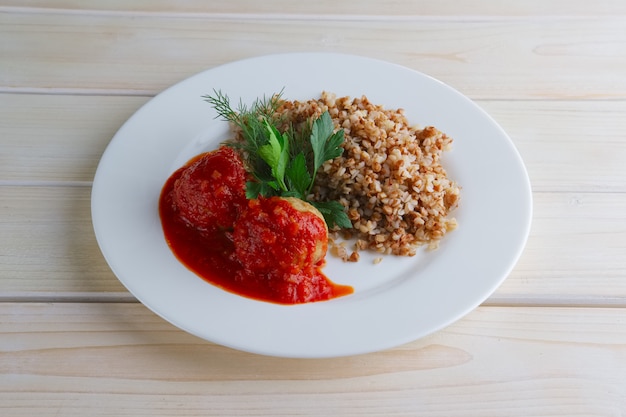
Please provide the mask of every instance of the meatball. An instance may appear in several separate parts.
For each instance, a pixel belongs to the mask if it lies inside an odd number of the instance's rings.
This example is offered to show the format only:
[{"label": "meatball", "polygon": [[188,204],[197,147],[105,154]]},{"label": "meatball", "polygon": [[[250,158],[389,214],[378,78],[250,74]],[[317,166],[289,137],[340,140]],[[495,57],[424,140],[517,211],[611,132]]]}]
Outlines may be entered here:
[{"label": "meatball", "polygon": [[255,200],[249,200],[248,207],[235,222],[233,234],[233,239],[237,258],[247,270],[259,273],[278,271],[285,274],[293,274],[310,268],[322,262],[326,253],[328,245],[328,230],[322,215],[313,206],[299,199],[291,198],[272,197]]},{"label": "meatball", "polygon": [[237,216],[246,205],[245,186],[247,178],[247,174],[242,161],[238,154],[231,148],[224,146],[214,151],[206,153],[186,167],[174,185],[172,196],[173,202],[181,217],[192,226],[202,230],[219,230],[232,228]]}]

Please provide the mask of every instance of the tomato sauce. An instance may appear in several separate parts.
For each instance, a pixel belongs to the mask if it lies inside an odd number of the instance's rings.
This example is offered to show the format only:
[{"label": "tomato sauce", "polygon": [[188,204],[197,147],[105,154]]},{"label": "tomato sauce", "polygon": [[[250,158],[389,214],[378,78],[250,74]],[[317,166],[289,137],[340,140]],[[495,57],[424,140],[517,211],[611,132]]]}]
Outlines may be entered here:
[{"label": "tomato sauce", "polygon": [[352,287],[334,284],[322,272],[327,242],[327,234],[324,222],[314,213],[300,211],[287,201],[277,197],[249,200],[245,198],[246,174],[239,156],[231,148],[223,147],[216,151],[198,156],[172,174],[163,187],[159,203],[159,211],[166,241],[175,255],[185,266],[205,280],[228,291],[253,299],[284,304],[294,304],[326,300],[352,293]]}]

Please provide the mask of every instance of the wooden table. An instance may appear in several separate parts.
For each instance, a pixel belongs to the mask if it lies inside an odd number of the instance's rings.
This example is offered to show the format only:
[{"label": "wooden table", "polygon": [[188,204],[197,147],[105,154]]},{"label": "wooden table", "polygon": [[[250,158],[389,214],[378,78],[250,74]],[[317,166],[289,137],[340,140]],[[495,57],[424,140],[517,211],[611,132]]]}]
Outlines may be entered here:
[{"label": "wooden table", "polygon": [[[148,0],[138,1],[0,0],[0,416],[308,416],[626,416],[626,2],[621,0],[547,1],[482,0],[473,2],[402,0],[386,3],[372,0],[299,2],[238,0],[227,2]],[[510,277],[483,305],[450,327],[421,340],[383,352],[337,359],[303,360],[273,358],[239,352],[200,340],[161,320],[133,298],[110,271],[96,244],[90,217],[90,187],[99,158],[117,129],[133,112],[166,87],[204,69],[246,57],[294,51],[329,51],[363,55],[394,62],[432,75],[472,98],[506,129],[525,160],[533,186],[534,220],[526,250]]]}]

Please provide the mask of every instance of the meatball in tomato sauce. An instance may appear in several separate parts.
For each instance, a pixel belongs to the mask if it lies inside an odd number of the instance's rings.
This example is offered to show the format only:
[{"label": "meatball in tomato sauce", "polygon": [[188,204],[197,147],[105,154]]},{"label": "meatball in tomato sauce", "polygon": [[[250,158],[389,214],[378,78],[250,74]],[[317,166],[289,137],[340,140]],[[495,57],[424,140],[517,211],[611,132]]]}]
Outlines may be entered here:
[{"label": "meatball in tomato sauce", "polygon": [[247,269],[257,272],[266,272],[272,270],[277,270],[285,272],[296,272],[318,264],[323,260],[327,250],[328,240],[328,231],[322,215],[311,205],[295,198],[270,197],[248,200],[248,207],[241,215],[235,223],[233,237],[236,250],[236,256]]},{"label": "meatball in tomato sauce", "polygon": [[281,303],[294,304],[328,299],[351,292],[351,288],[332,284],[321,272],[328,245],[328,230],[322,215],[312,206],[304,201],[293,198],[270,197],[249,200],[248,207],[235,222],[233,236],[236,257],[242,266],[242,278],[251,282],[260,283],[267,297]]},{"label": "meatball in tomato sauce", "polygon": [[204,154],[184,168],[181,174],[174,184],[172,195],[172,200],[182,219],[197,228],[205,230],[216,230],[232,228],[239,212],[246,207],[245,185],[247,180],[247,173],[239,156],[233,149],[223,146],[215,151]]}]

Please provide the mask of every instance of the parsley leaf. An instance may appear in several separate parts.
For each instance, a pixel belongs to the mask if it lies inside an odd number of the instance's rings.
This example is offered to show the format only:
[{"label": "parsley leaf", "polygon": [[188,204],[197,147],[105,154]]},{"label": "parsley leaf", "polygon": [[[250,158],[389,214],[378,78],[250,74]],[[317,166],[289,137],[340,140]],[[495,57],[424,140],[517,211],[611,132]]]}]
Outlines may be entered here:
[{"label": "parsley leaf", "polygon": [[287,134],[282,134],[272,125],[266,120],[264,120],[264,125],[267,130],[268,143],[262,146],[258,150],[259,154],[264,161],[268,164],[279,188],[283,191],[289,191],[284,181],[285,173],[289,159],[289,139]]},{"label": "parsley leaf", "polygon": [[271,195],[273,189],[267,182],[259,181],[248,181],[246,184],[246,199],[256,199],[260,196],[267,195]]},{"label": "parsley leaf", "polygon": [[[344,131],[340,130],[333,134],[334,126],[330,114],[326,111],[319,117],[313,123],[310,139],[311,146],[313,151],[313,172],[312,177],[315,178],[318,170],[321,165],[328,160],[334,159],[342,154],[343,150],[341,146],[344,140]],[[311,189],[313,184],[311,183],[308,192]]]},{"label": "parsley leaf", "polygon": [[306,159],[303,153],[299,153],[291,162],[286,172],[287,183],[291,189],[297,192],[300,199],[305,199],[310,186],[314,182],[306,166]]},{"label": "parsley leaf", "polygon": [[328,227],[332,229],[335,225],[341,228],[351,228],[352,224],[345,211],[343,205],[337,201],[327,201],[323,202],[310,202],[313,206],[317,208],[324,217]]}]

